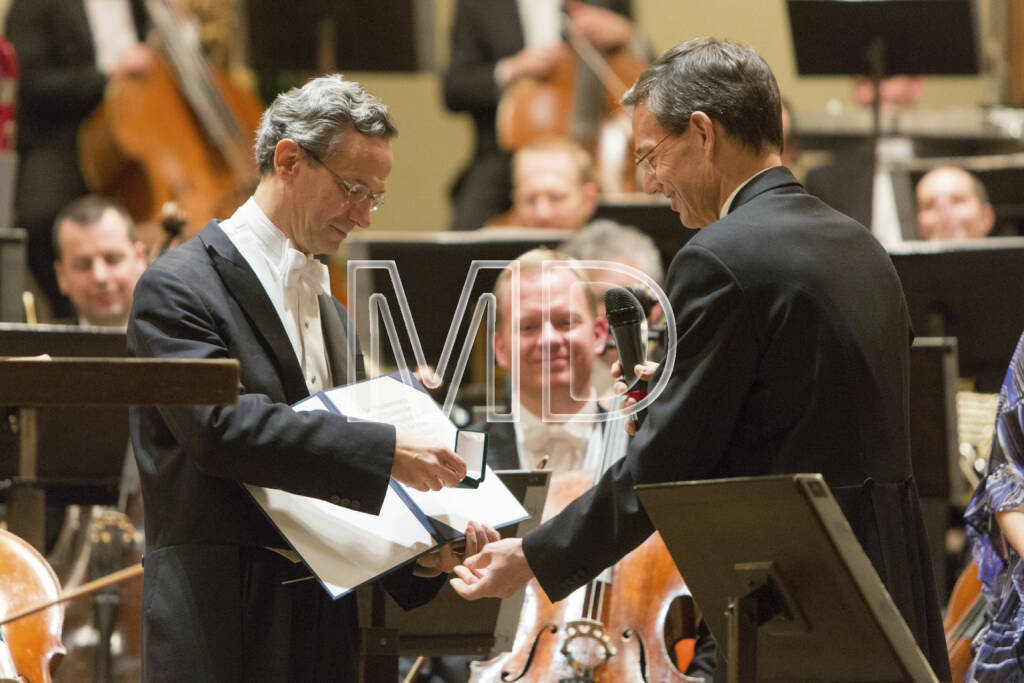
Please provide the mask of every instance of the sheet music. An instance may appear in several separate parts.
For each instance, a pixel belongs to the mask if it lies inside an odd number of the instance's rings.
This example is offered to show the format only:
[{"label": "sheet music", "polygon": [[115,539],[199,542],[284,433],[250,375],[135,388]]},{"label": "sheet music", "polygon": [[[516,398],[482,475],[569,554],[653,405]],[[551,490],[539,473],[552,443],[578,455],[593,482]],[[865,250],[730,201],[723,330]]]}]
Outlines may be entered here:
[{"label": "sheet music", "polygon": [[[318,499],[269,488],[247,485],[247,489],[296,552],[335,599],[441,545],[416,515],[424,515],[436,524],[436,530],[443,539],[461,538],[469,520],[486,523],[498,528],[527,519],[529,515],[489,467],[481,486],[475,489],[448,488],[435,492],[419,492],[392,481],[400,490],[389,487],[379,516],[359,512]],[[409,429],[449,447],[454,447],[456,428],[427,394],[387,376],[319,393],[293,406],[296,411],[325,410],[339,413],[350,419],[371,419]],[[410,509],[403,495],[418,509]]]}]

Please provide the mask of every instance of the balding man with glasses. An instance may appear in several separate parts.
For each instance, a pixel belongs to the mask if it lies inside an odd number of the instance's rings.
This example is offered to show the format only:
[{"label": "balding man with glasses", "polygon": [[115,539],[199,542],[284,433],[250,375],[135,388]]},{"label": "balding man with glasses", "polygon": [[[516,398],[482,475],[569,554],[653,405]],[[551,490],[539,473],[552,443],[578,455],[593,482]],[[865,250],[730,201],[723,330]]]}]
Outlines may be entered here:
[{"label": "balding man with glasses", "polygon": [[[145,681],[292,681],[357,680],[358,623],[354,596],[333,600],[286,548],[286,544],[241,484],[277,488],[371,513],[379,512],[391,478],[422,491],[457,485],[466,472],[457,454],[381,423],[357,422],[323,411],[296,413],[289,404],[364,373],[361,354],[347,359],[347,343],[356,333],[343,307],[330,296],[328,269],[315,257],[334,252],[353,229],[370,225],[372,212],[381,204],[392,163],[390,140],[396,133],[385,106],[357,84],[335,75],[318,78],[279,96],[263,115],[255,147],[261,180],[252,197],[227,220],[211,222],[198,236],[158,259],[139,281],[128,331],[129,349],[139,357],[235,358],[240,361],[240,397],[234,406],[137,407],[131,412],[131,428],[146,508],[146,550],[143,624]],[[401,604],[412,607],[433,597],[443,580],[436,575],[455,564],[448,552],[442,561],[436,554],[384,578],[384,585]],[[472,524],[466,539],[471,550],[497,534]]]}]

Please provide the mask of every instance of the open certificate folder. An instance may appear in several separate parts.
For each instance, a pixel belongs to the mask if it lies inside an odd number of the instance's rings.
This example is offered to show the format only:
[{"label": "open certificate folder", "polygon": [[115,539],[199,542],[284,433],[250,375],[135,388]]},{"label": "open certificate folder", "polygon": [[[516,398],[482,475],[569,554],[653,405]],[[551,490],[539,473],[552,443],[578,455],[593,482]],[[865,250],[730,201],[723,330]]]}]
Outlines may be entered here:
[{"label": "open certificate folder", "polygon": [[[379,515],[363,513],[322,500],[273,489],[247,485],[248,491],[334,599],[446,543],[463,538],[468,521],[477,521],[498,528],[523,521],[530,516],[499,479],[487,467],[477,488],[446,488],[440,491],[418,492],[392,480]],[[354,419],[384,422],[415,431],[424,437],[455,448],[457,429],[427,394],[387,375],[358,383],[321,392],[293,406],[297,411],[326,410]]]}]

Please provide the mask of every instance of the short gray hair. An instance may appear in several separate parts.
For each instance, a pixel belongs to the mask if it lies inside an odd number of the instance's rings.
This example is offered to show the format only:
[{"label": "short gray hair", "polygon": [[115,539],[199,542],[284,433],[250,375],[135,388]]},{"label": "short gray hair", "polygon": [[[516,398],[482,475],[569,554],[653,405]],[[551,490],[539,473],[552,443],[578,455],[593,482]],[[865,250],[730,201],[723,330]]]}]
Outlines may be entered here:
[{"label": "short gray hair", "polygon": [[609,219],[598,219],[591,222],[561,245],[560,251],[580,261],[593,260],[601,260],[623,262],[622,255],[627,254],[631,256],[631,262],[657,282],[662,283],[663,269],[661,255],[653,239],[633,226],[625,226]]},{"label": "short gray hair", "polygon": [[768,64],[752,49],[744,45],[714,38],[706,37],[691,40],[668,50],[641,74],[634,86],[623,96],[622,103],[629,107],[644,102],[661,127],[670,134],[680,136],[686,131],[690,117],[695,111],[700,111],[723,125],[727,133],[741,141],[744,146],[759,151],[766,142],[781,150],[783,146],[781,123],[781,100],[776,80]]},{"label": "short gray hair", "polygon": [[273,171],[276,144],[283,139],[292,139],[305,151],[320,160],[328,159],[335,150],[341,133],[353,129],[363,135],[391,139],[398,131],[390,119],[387,107],[358,83],[345,80],[339,73],[313,79],[302,86],[279,94],[263,114],[256,135],[255,154],[261,175]]}]

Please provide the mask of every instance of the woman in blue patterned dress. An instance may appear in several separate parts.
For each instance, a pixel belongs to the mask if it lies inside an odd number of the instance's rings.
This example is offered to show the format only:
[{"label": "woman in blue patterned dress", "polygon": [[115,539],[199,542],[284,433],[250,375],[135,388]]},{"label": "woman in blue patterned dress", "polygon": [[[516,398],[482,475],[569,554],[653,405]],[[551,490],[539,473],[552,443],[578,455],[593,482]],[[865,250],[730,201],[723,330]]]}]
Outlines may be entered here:
[{"label": "woman in blue patterned dress", "polygon": [[972,498],[965,515],[974,558],[978,565],[983,595],[986,601],[986,623],[973,642],[975,657],[967,677],[968,682],[1024,682],[1024,610],[1021,605],[1024,594],[1024,564],[1021,559],[1024,554],[1024,350],[1024,335],[1014,352],[1002,386],[987,474]]}]

